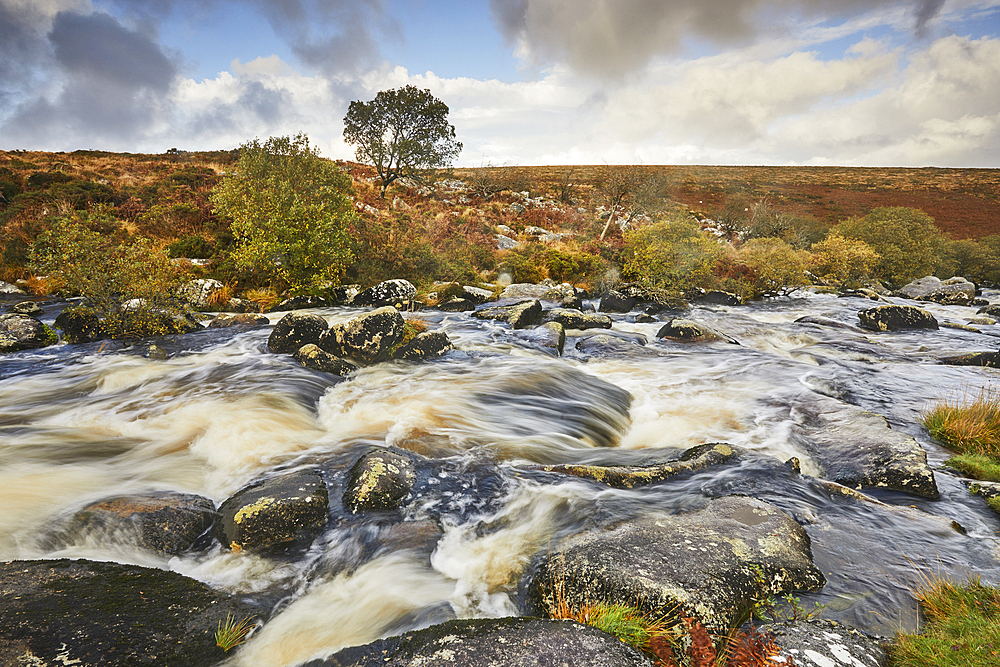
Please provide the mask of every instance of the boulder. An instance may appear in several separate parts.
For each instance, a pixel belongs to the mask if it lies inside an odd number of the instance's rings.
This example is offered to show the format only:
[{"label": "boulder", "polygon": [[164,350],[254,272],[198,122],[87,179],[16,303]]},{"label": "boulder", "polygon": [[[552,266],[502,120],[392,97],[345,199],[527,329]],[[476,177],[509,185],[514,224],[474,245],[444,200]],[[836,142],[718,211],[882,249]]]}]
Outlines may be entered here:
[{"label": "boulder", "polygon": [[389,306],[384,306],[346,322],[334,324],[321,338],[317,344],[325,352],[361,365],[365,365],[385,360],[389,358],[394,348],[402,341],[405,331],[405,320],[396,308]]},{"label": "boulder", "polygon": [[360,285],[356,284],[343,285],[332,288],[328,290],[329,301],[334,305],[343,306],[352,305],[355,297],[359,294],[361,290]]},{"label": "boulder", "polygon": [[463,286],[463,298],[470,300],[477,304],[482,304],[494,300],[494,293],[490,290],[472,286]]},{"label": "boulder", "polygon": [[53,331],[39,320],[30,316],[12,313],[0,315],[0,353],[12,352],[21,350],[41,348],[58,342],[58,337]]},{"label": "boulder", "polygon": [[603,357],[626,357],[642,355],[652,355],[656,353],[645,349],[646,341],[644,335],[627,332],[616,332],[612,329],[607,332],[584,337],[577,341],[575,349],[588,356]]},{"label": "boulder", "polygon": [[343,649],[326,659],[306,663],[301,667],[415,667],[433,665],[452,665],[464,667],[520,667],[542,665],[584,667],[652,667],[652,661],[636,649],[601,630],[571,621],[556,621],[537,618],[509,617],[496,619],[472,619],[454,620],[427,628],[379,640],[362,646]]},{"label": "boulder", "polygon": [[23,301],[10,307],[10,313],[36,317],[43,315],[43,310],[35,301]]},{"label": "boulder", "polygon": [[326,308],[334,305],[327,298],[314,295],[302,295],[288,298],[269,308],[269,312],[294,311],[297,310],[319,308]]},{"label": "boulder", "polygon": [[553,356],[562,356],[566,338],[565,328],[558,322],[548,322],[538,327],[524,330],[518,335],[519,340],[524,340],[532,347],[538,348]]},{"label": "boulder", "polygon": [[499,250],[509,250],[517,248],[521,245],[518,241],[502,234],[496,234],[497,248]]},{"label": "boulder", "polygon": [[107,562],[60,559],[55,560],[0,562],[0,665],[20,665],[96,667],[107,665],[156,665],[160,667],[186,667],[218,664],[227,654],[215,644],[214,631],[229,617],[241,620],[263,613],[258,608],[175,572]]},{"label": "boulder", "polygon": [[315,314],[293,311],[282,317],[275,325],[268,339],[268,346],[271,351],[278,353],[293,353],[303,346],[310,343],[317,345],[328,329],[328,325],[325,319]]},{"label": "boulder", "polygon": [[732,293],[719,290],[711,290],[699,297],[699,301],[706,303],[719,305],[734,306],[740,305],[742,302],[739,296]]},{"label": "boulder", "polygon": [[474,311],[476,308],[476,304],[472,301],[465,298],[453,297],[437,305],[437,309],[448,312],[465,312]]},{"label": "boulder", "polygon": [[513,329],[523,329],[534,325],[541,315],[542,310],[541,303],[537,300],[531,300],[510,305],[489,307],[476,311],[471,315],[479,319],[488,319],[506,321]]},{"label": "boulder", "polygon": [[15,285],[8,283],[4,281],[0,281],[0,294],[15,295],[26,295],[25,291]]},{"label": "boulder", "polygon": [[723,334],[693,320],[680,318],[673,318],[657,331],[657,337],[682,342],[726,342],[732,344],[739,344],[735,340]]},{"label": "boulder", "polygon": [[216,309],[211,302],[216,293],[226,288],[220,281],[213,279],[194,279],[180,286],[175,294],[186,302],[196,310],[212,310]]},{"label": "boulder", "polygon": [[862,327],[876,331],[893,331],[909,329],[939,329],[938,323],[932,314],[925,310],[911,306],[887,305],[860,311],[858,314]]},{"label": "boulder", "polygon": [[760,632],[770,636],[780,652],[769,659],[776,666],[791,663],[798,667],[887,667],[888,656],[880,640],[851,627],[829,620],[809,619],[768,624],[758,628]]},{"label": "boulder", "polygon": [[916,300],[932,301],[949,305],[967,305],[976,297],[976,288],[974,284],[961,277],[954,277],[944,281],[934,276],[928,276],[911,282],[898,290],[895,295]]},{"label": "boulder", "polygon": [[409,281],[401,279],[395,279],[382,282],[358,293],[354,298],[352,303],[356,306],[371,306],[376,307],[391,306],[412,300],[416,293],[416,289]]},{"label": "boulder", "polygon": [[356,370],[357,366],[324,351],[318,345],[310,343],[303,346],[295,352],[294,359],[307,368],[340,376],[344,376]]},{"label": "boulder", "polygon": [[104,539],[136,546],[154,552],[175,555],[191,549],[197,541],[211,529],[217,517],[215,505],[210,499],[192,494],[163,492],[138,495],[113,496],[90,504],[75,513],[64,532],[69,539],[82,535],[97,536]]},{"label": "boulder", "polygon": [[224,309],[225,312],[232,313],[259,313],[261,309],[260,305],[250,300],[235,297],[228,300]]},{"label": "boulder", "polygon": [[977,314],[987,315],[991,317],[1000,319],[1000,304],[990,304],[982,307],[977,310]]},{"label": "boulder", "polygon": [[566,308],[554,308],[543,312],[541,322],[558,322],[566,329],[576,329],[580,330],[593,329],[610,329],[614,322],[609,316],[596,313],[584,313],[580,311]]},{"label": "boulder", "polygon": [[416,478],[416,471],[412,461],[404,455],[386,449],[376,449],[366,453],[352,466],[348,474],[343,500],[345,506],[353,513],[387,511],[397,509],[409,494]]},{"label": "boulder", "polygon": [[499,299],[542,299],[551,290],[551,286],[531,283],[514,283],[505,287],[500,295]]},{"label": "boulder", "polygon": [[248,326],[261,326],[269,324],[269,320],[267,316],[261,314],[247,313],[227,314],[229,313],[220,313],[208,325],[209,328],[225,328],[237,326],[245,327]]},{"label": "boulder", "polygon": [[625,524],[613,530],[593,531],[572,538],[557,550],[545,556],[528,587],[527,599],[530,611],[544,615],[559,600],[576,609],[593,602],[633,605],[655,618],[683,613],[699,620],[710,632],[724,634],[729,628],[739,625],[749,614],[756,599],[797,591],[812,591],[824,586],[826,580],[812,562],[809,538],[802,528],[776,506],[750,497],[728,496],[711,500],[705,508],[692,513],[651,518]]},{"label": "boulder", "polygon": [[225,501],[219,507],[220,520],[217,526],[217,536],[222,544],[233,551],[261,549],[293,541],[301,538],[312,539],[326,523],[328,514],[328,494],[326,486],[321,477],[314,473],[304,472],[260,481],[243,488]]},{"label": "boulder", "polygon": [[633,297],[627,296],[616,290],[611,290],[602,296],[598,310],[602,312],[626,313],[632,310],[637,304],[637,300]]},{"label": "boulder", "polygon": [[76,344],[91,342],[110,338],[97,312],[85,305],[65,309],[55,318],[54,325],[62,331],[64,340],[69,343]]},{"label": "boulder", "polygon": [[432,332],[422,332],[410,341],[397,348],[392,354],[392,358],[405,361],[421,361],[436,358],[455,348],[447,334],[441,330]]},{"label": "boulder", "polygon": [[942,358],[940,362],[947,365],[962,366],[975,366],[995,368],[1000,368],[1000,351],[995,352],[982,352],[951,356]]}]

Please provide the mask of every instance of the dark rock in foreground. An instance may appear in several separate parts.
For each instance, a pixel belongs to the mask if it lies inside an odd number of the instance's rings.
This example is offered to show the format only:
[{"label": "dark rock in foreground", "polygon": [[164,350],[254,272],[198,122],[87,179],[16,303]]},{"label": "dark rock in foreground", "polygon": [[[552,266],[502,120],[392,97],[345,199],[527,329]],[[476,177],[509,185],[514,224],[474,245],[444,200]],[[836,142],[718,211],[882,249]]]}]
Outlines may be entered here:
[{"label": "dark rock in foreground", "polygon": [[432,359],[443,355],[454,347],[447,334],[442,331],[422,332],[394,351],[392,357],[399,360],[408,361],[422,361]]},{"label": "dark rock in foreground", "polygon": [[173,572],[114,563],[62,559],[38,561],[14,561],[0,564],[0,665],[73,665],[79,667],[154,665],[161,667],[206,667],[220,662],[226,655],[213,638],[218,625],[230,615],[239,620],[259,614],[260,610],[187,577]]},{"label": "dark rock in foreground", "polygon": [[0,353],[12,352],[21,350],[41,348],[57,342],[57,336],[38,319],[25,315],[12,313],[0,315]]},{"label": "dark rock in foreground", "polygon": [[293,311],[282,317],[275,325],[268,339],[268,346],[271,351],[278,353],[293,353],[306,344],[318,344],[321,338],[328,331],[328,325],[325,319],[315,314]]},{"label": "dark rock in foreground", "polygon": [[252,484],[240,490],[219,506],[220,522],[218,529],[220,542],[226,547],[234,551],[265,548],[313,535],[326,524],[328,513],[328,492],[325,484],[318,474],[311,473],[297,473]]},{"label": "dark rock in foreground", "polygon": [[354,464],[348,474],[347,487],[344,494],[344,505],[354,513],[369,511],[389,511],[397,508],[410,492],[416,477],[416,471],[410,459],[398,453],[387,450],[375,450],[365,454]]},{"label": "dark rock in foreground", "polygon": [[76,512],[67,531],[69,537],[83,533],[102,536],[106,540],[123,542],[155,552],[177,555],[193,547],[198,539],[210,530],[216,520],[217,514],[214,503],[210,499],[191,494],[165,492],[142,495],[130,495],[110,497],[91,504]]},{"label": "dark rock in foreground", "polygon": [[626,313],[632,310],[637,304],[637,299],[627,296],[616,290],[611,290],[602,296],[598,310],[602,312]]},{"label": "dark rock in foreground", "polygon": [[326,659],[308,662],[302,667],[413,667],[433,665],[452,665],[464,667],[521,667],[545,665],[583,667],[651,667],[652,662],[640,652],[601,630],[574,622],[512,617],[513,618],[456,620],[399,636],[378,640],[367,645],[343,649]]},{"label": "dark rock in foreground", "polygon": [[938,323],[932,314],[925,310],[911,306],[887,305],[864,310],[859,312],[859,317],[862,327],[876,331],[893,331],[909,329],[939,329]]},{"label": "dark rock in foreground", "polygon": [[347,362],[321,349],[318,345],[310,343],[303,346],[295,352],[294,359],[307,368],[340,376],[344,376],[358,369],[356,365]]},{"label": "dark rock in foreground", "polygon": [[747,617],[755,600],[794,591],[816,590],[826,583],[822,573],[813,565],[809,539],[804,530],[776,506],[748,497],[730,496],[710,501],[708,507],[693,513],[637,521],[609,531],[595,531],[570,539],[567,544],[546,557],[528,587],[529,612],[544,614],[559,598],[575,608],[593,602],[634,605],[656,617],[684,612],[700,620],[710,632],[723,633]]}]

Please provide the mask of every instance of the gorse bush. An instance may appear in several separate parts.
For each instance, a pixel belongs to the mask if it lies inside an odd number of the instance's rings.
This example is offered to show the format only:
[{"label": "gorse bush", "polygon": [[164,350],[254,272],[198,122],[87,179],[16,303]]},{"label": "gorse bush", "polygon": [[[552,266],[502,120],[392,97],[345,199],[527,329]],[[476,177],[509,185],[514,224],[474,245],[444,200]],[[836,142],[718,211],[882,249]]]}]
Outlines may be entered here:
[{"label": "gorse bush", "polygon": [[226,175],[210,197],[216,212],[232,220],[232,232],[236,240],[231,256],[253,285],[268,283],[281,289],[304,292],[328,282],[338,283],[353,259],[348,231],[354,215],[350,199],[351,181],[333,162],[321,159],[304,134],[293,137],[271,137],[265,143],[255,140],[243,145],[234,171]]},{"label": "gorse bush", "polygon": [[833,234],[811,247],[812,259],[809,269],[822,279],[833,281],[844,287],[855,288],[862,286],[864,280],[873,276],[880,257],[867,243],[858,239],[846,238],[837,234]]},{"label": "gorse bush", "polygon": [[723,248],[717,240],[701,230],[697,223],[685,219],[654,224],[626,234],[624,246],[621,251],[622,273],[625,279],[639,283],[650,289],[680,291],[689,287],[713,287],[715,282],[714,269],[723,252]]}]

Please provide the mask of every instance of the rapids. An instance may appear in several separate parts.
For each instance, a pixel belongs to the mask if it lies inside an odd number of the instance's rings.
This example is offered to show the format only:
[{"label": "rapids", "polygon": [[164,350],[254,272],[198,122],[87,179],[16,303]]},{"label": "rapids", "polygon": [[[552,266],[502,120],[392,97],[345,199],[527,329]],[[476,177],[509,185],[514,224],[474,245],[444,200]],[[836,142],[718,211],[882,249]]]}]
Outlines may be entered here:
[{"label": "rapids", "polygon": [[[421,364],[392,362],[361,369],[346,380],[306,370],[288,356],[267,352],[269,328],[209,330],[155,341],[169,353],[166,361],[145,358],[146,344],[63,345],[0,356],[0,559],[83,557],[171,569],[232,593],[273,598],[277,609],[234,660],[242,666],[278,667],[328,655],[338,649],[456,617],[493,617],[518,614],[519,582],[534,556],[576,531],[657,513],[691,511],[712,497],[741,492],[776,504],[805,527],[827,586],[802,597],[802,607],[881,635],[916,629],[919,611],[909,592],[925,578],[981,576],[986,583],[1000,583],[1000,520],[941,463],[949,456],[919,425],[920,413],[937,401],[996,387],[997,370],[939,365],[942,355],[998,349],[1000,325],[981,326],[982,333],[958,330],[876,333],[857,330],[857,312],[873,302],[800,291],[792,296],[739,307],[694,307],[688,316],[734,337],[740,344],[679,344],[654,338],[662,323],[635,323],[633,316],[615,316],[614,331],[630,344],[603,355],[600,347],[575,344],[604,331],[568,331],[564,358],[552,358],[500,323],[429,310],[416,314],[432,328],[446,331],[457,349],[439,360]],[[304,553],[284,560],[214,549],[170,559],[83,536],[69,545],[47,539],[49,527],[81,506],[112,494],[166,490],[200,494],[220,503],[244,484],[273,472],[343,459],[372,444],[403,448],[440,461],[442,473],[492,468],[465,487],[407,505],[407,520],[436,522],[441,532],[431,554],[412,549],[366,552],[362,544],[388,528],[379,525],[333,526]],[[820,396],[877,413],[924,446],[942,496],[932,501],[890,492],[865,491],[878,502],[861,502],[831,491],[812,477],[820,470],[798,437],[803,413]],[[766,457],[630,490],[611,489],[586,480],[532,473],[531,463],[643,464],[669,460],[693,445],[722,441],[785,461],[798,457],[803,476],[779,474]],[[965,323],[975,308],[921,304],[942,321]],[[348,320],[363,310],[313,310],[332,322]],[[826,319],[826,325],[795,322],[805,315]]]}]

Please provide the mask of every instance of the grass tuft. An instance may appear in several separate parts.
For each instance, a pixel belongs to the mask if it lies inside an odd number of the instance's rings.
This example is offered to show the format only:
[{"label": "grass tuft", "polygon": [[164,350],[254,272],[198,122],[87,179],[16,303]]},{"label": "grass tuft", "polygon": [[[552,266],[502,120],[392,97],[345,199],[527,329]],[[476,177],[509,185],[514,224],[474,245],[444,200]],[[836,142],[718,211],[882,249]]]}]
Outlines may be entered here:
[{"label": "grass tuft", "polygon": [[1000,482],[1000,462],[986,455],[975,453],[957,455],[947,460],[945,464],[958,470],[973,479],[984,481]]},{"label": "grass tuft", "polygon": [[1000,461],[1000,394],[990,387],[981,391],[979,395],[969,398],[942,401],[923,415],[922,421],[932,436],[949,447],[961,453],[980,454]]},{"label": "grass tuft", "polygon": [[220,620],[215,634],[215,638],[218,646],[227,652],[236,646],[245,642],[250,632],[255,625],[254,617],[248,616],[241,621],[237,622],[236,618],[230,612],[224,622]]}]

